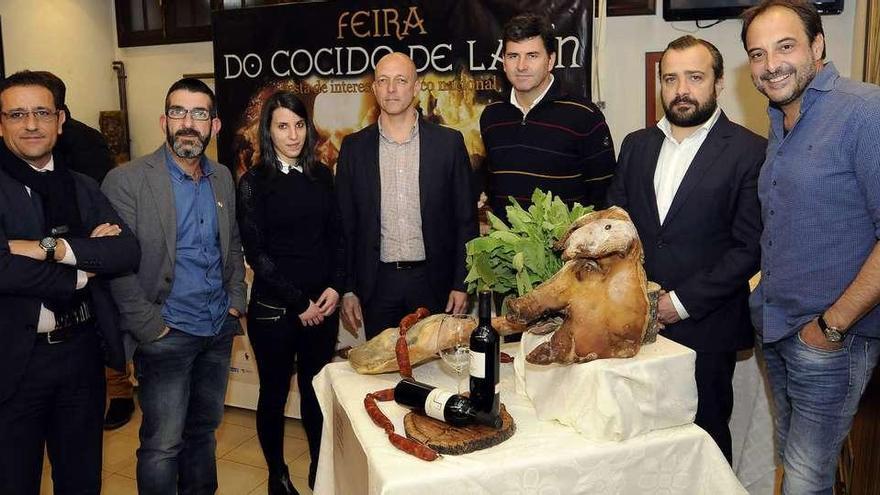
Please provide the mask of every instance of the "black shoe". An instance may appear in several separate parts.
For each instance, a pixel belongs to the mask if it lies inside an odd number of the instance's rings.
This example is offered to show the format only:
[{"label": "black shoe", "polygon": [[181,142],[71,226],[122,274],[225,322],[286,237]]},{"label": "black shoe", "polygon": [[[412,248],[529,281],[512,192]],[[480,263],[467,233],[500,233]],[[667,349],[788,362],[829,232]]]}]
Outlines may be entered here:
[{"label": "black shoe", "polygon": [[103,430],[113,430],[121,427],[129,422],[134,411],[134,400],[131,398],[115,398],[110,400],[110,404],[104,420]]},{"label": "black shoe", "polygon": [[291,483],[288,471],[285,468],[285,472],[275,475],[270,475],[268,482],[268,495],[299,495],[299,493]]}]

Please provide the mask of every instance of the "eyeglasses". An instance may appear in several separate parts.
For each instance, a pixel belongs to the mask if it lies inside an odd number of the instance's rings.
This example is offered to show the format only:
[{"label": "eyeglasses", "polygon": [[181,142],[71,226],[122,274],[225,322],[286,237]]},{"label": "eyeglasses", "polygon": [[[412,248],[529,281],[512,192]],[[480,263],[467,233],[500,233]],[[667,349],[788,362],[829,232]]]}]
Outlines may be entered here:
[{"label": "eyeglasses", "polygon": [[51,122],[55,120],[59,114],[58,110],[41,109],[31,110],[32,111],[20,110],[13,110],[9,112],[0,112],[1,115],[11,122],[16,123],[21,123],[26,121],[30,115],[33,115],[36,120],[40,122]]},{"label": "eyeglasses", "polygon": [[202,108],[187,109],[182,107],[175,106],[167,108],[166,113],[167,117],[176,120],[184,119],[188,114],[196,121],[206,121],[212,119],[212,114],[209,110]]}]

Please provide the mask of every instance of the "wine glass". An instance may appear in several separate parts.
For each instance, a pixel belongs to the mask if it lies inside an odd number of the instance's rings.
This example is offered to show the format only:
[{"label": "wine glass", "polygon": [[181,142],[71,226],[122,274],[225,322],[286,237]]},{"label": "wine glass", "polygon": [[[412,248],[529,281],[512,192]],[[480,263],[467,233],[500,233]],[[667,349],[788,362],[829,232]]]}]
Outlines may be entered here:
[{"label": "wine glass", "polygon": [[452,314],[444,316],[437,334],[437,342],[438,354],[442,359],[456,374],[458,385],[458,391],[459,395],[464,392],[463,382],[464,372],[468,369],[470,356],[469,339],[471,330],[477,325],[473,316],[468,314]]}]

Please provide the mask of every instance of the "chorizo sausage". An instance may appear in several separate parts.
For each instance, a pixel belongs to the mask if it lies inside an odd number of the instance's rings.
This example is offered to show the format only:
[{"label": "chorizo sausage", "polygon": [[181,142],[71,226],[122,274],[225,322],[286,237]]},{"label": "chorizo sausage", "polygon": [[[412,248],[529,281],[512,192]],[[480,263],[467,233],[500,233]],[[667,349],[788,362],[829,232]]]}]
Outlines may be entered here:
[{"label": "chorizo sausage", "polygon": [[373,395],[374,394],[367,394],[364,400],[364,406],[371,420],[378,426],[387,432],[393,432],[394,428],[393,423],[382,412],[379,408]]},{"label": "chorizo sausage", "polygon": [[426,461],[432,461],[440,457],[437,452],[423,444],[409,438],[400,435],[393,432],[388,432],[388,437],[391,444],[398,449],[404,452]]}]

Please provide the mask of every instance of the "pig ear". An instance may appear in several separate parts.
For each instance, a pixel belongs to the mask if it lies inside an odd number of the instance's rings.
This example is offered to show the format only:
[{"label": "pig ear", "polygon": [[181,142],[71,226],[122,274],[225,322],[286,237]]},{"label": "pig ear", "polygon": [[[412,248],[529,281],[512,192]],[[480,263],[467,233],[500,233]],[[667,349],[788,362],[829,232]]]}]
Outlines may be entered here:
[{"label": "pig ear", "polygon": [[583,215],[574,221],[563,236],[554,244],[553,249],[557,251],[563,250],[567,248],[568,241],[570,237],[575,231],[597,218],[599,212],[591,212]]}]

